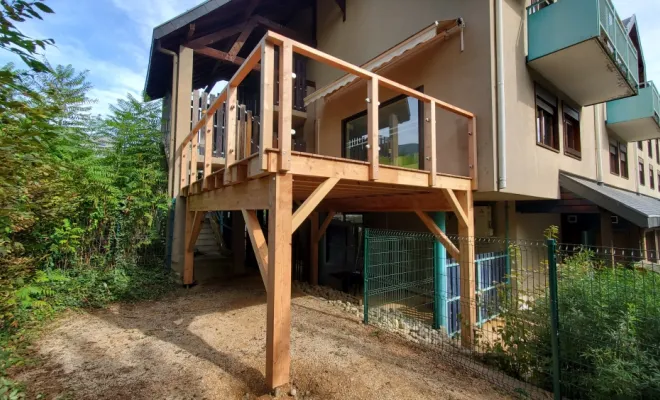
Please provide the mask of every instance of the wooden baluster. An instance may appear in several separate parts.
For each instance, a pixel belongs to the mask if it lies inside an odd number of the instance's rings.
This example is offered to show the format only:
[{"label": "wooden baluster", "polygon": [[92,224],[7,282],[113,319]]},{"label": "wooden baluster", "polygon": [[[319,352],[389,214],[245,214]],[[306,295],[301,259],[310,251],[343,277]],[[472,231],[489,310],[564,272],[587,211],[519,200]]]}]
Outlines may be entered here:
[{"label": "wooden baluster", "polygon": [[207,178],[212,174],[213,152],[213,147],[212,142],[214,123],[214,115],[210,115],[206,114],[205,136],[204,159],[204,170],[203,174],[204,176],[202,186],[203,184],[203,189],[210,189],[213,183]]},{"label": "wooden baluster", "polygon": [[437,138],[436,127],[436,103],[432,101],[423,103],[425,108],[424,113],[425,118],[424,131],[424,168],[426,171],[430,171],[429,180],[429,186],[435,186],[437,177],[437,159],[436,155],[437,151],[436,142]]},{"label": "wooden baluster", "polygon": [[225,133],[226,153],[226,161],[224,179],[225,184],[229,184],[231,181],[230,167],[235,163],[237,155],[236,152],[237,115],[237,87],[233,87],[229,84],[227,88],[226,117]]},{"label": "wooden baluster", "polygon": [[220,106],[216,113],[217,117],[216,119],[217,123],[216,134],[216,151],[218,157],[226,157],[226,153],[224,137],[225,133],[225,116],[226,102]]},{"label": "wooden baluster", "polygon": [[368,103],[367,107],[368,113],[367,117],[368,121],[368,151],[369,173],[369,179],[374,180],[378,180],[379,164],[379,159],[378,120],[379,105],[378,84],[378,77],[374,77],[368,81]]},{"label": "wooden baluster", "polygon": [[279,124],[278,128],[280,157],[279,158],[279,171],[290,171],[291,159],[291,142],[292,120],[292,111],[293,107],[292,100],[292,94],[293,84],[292,79],[293,69],[292,71],[293,55],[292,44],[290,40],[284,40],[280,48],[279,73],[280,80],[279,91]]},{"label": "wooden baluster", "polygon": [[274,89],[273,85],[275,61],[274,60],[274,46],[268,42],[264,42],[262,46],[261,65],[261,92],[260,105],[261,111],[259,131],[259,155],[260,165],[262,170],[267,170],[268,166],[267,156],[265,150],[273,147],[273,113]]},{"label": "wooden baluster", "polygon": [[239,109],[239,125],[238,134],[239,152],[238,159],[241,160],[246,157],[246,105],[241,105]]},{"label": "wooden baluster", "polygon": [[252,137],[253,125],[254,123],[253,118],[252,111],[249,110],[247,113],[246,140],[245,138],[245,157],[251,156],[252,152]]}]

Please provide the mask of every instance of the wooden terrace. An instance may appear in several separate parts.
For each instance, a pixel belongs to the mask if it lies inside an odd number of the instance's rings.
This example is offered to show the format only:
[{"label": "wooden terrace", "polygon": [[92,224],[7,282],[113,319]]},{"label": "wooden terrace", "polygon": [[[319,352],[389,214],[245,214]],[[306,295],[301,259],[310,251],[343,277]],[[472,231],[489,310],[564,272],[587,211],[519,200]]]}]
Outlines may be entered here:
[{"label": "wooden terrace", "polygon": [[[318,242],[336,212],[415,212],[451,255],[461,263],[463,310],[471,310],[463,318],[472,326],[476,326],[474,275],[474,244],[467,240],[455,245],[435,224],[427,212],[442,211],[455,212],[459,222],[459,237],[474,237],[472,190],[476,189],[476,120],[473,114],[276,33],[269,31],[246,59],[219,96],[205,106],[200,119],[193,119],[193,128],[176,152],[176,164],[181,194],[186,197],[184,284],[194,283],[193,255],[194,247],[205,211],[238,211],[242,212],[267,293],[267,334],[266,377],[268,385],[273,388],[289,382],[290,358],[290,305],[292,272],[291,251],[292,234],[309,218],[311,226],[311,282],[318,285]],[[294,53],[341,70],[367,82],[366,100],[368,131],[368,161],[362,161],[294,151],[290,134],[295,111],[292,102]],[[424,103],[424,169],[412,169],[380,164],[379,159],[379,87],[418,99]],[[455,176],[437,172],[436,115],[437,107],[467,119],[468,159],[469,176]],[[260,71],[261,79],[259,133],[252,130],[237,102],[237,87],[254,70]],[[205,146],[202,159],[199,149],[204,143],[213,143],[214,115],[221,107],[225,108],[222,135],[225,157],[214,157],[212,146]],[[263,234],[255,210],[268,210],[268,238]],[[463,328],[460,339],[465,346],[473,342],[473,331]],[[275,46],[279,47],[279,68],[275,68]],[[279,82],[278,101],[274,101],[275,82]],[[319,221],[319,212],[328,213],[324,221]]]}]

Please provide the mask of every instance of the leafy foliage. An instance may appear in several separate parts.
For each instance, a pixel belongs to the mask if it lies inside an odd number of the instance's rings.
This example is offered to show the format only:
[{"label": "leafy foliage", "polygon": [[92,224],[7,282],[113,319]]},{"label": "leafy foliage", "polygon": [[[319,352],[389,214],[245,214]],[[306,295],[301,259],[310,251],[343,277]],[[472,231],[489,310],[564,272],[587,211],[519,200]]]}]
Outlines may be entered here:
[{"label": "leafy foliage", "polygon": [[[561,382],[563,394],[573,398],[603,399],[656,398],[660,395],[660,297],[660,274],[621,266],[605,267],[592,251],[583,250],[565,258],[559,266],[558,296]],[[490,361],[514,376],[550,390],[552,389],[552,358],[549,296],[538,291],[534,293],[518,289],[515,296],[511,286],[504,288],[503,298],[514,299],[501,307],[502,327],[498,329],[503,341],[490,346],[488,357]],[[514,276],[513,281],[523,278]]]}]

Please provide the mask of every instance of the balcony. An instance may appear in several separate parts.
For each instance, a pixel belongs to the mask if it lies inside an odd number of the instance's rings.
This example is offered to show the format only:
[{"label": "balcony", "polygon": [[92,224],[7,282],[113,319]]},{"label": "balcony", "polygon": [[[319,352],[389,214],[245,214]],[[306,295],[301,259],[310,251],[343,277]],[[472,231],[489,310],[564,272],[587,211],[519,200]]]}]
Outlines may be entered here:
[{"label": "balcony", "polygon": [[623,99],[611,101],[607,103],[607,124],[608,128],[623,140],[629,142],[660,138],[660,96],[656,87],[652,82],[649,82],[639,89],[639,95]]},{"label": "balcony", "polygon": [[527,8],[528,42],[528,65],[581,106],[586,106],[636,95],[639,85],[638,68],[638,54],[610,0],[559,0],[553,3],[546,0],[541,0]]}]

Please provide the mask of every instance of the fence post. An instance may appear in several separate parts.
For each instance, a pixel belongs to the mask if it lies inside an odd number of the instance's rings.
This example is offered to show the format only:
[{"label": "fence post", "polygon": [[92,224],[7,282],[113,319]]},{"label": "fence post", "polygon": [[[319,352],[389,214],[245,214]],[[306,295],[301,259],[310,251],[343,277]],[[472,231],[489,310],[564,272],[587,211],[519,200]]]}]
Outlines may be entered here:
[{"label": "fence post", "polygon": [[[435,238],[434,245],[434,265],[433,263],[434,301],[433,328],[438,330],[442,325],[448,330],[447,313],[447,286],[446,263],[446,248]],[[434,216],[435,223],[441,231],[445,232],[446,215],[444,212],[437,212]]]},{"label": "fence post", "polygon": [[369,250],[369,228],[366,228],[364,235],[364,269],[363,273],[364,277],[363,292],[363,323],[368,325],[368,271],[370,255]]},{"label": "fence post", "polygon": [[561,399],[560,376],[560,359],[559,336],[558,291],[557,263],[556,254],[556,241],[553,239],[547,239],[548,255],[550,306],[551,332],[551,341],[553,365],[553,375],[552,373],[554,399],[558,400]]}]

